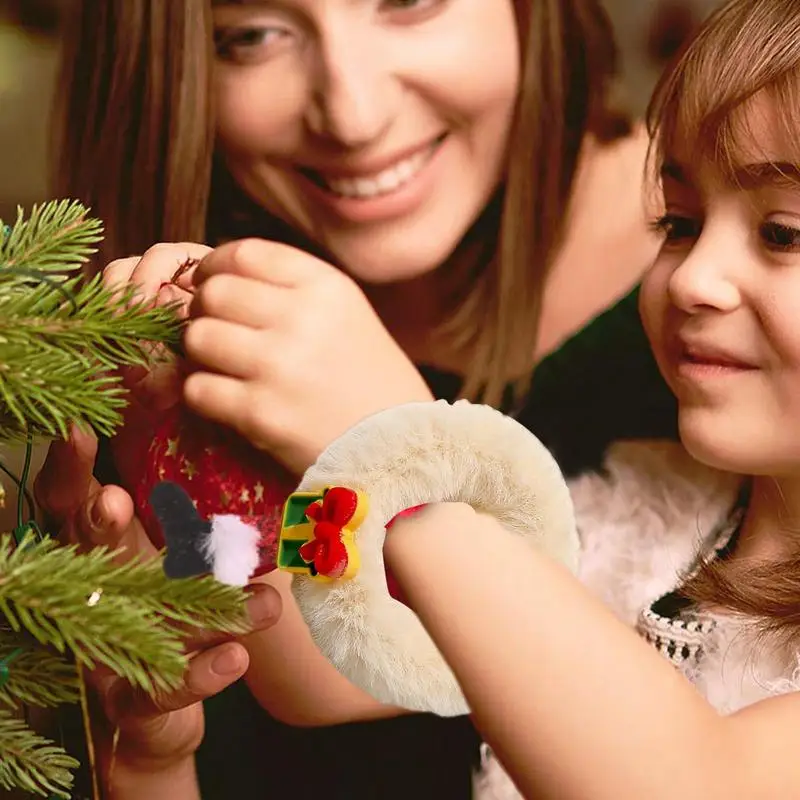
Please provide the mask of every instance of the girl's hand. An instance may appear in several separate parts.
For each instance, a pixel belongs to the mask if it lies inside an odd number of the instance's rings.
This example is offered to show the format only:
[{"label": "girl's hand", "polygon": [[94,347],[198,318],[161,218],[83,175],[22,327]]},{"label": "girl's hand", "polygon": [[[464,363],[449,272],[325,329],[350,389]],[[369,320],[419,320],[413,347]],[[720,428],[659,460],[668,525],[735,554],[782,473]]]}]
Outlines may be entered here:
[{"label": "girl's hand", "polygon": [[263,240],[249,239],[222,245],[204,258],[193,275],[195,289],[184,344],[188,358],[199,368],[184,383],[185,402],[199,413],[233,428],[300,475],[330,442],[364,417],[394,405],[416,401],[429,401],[433,398],[422,377],[385,328],[360,288],[343,272],[297,249]]}]

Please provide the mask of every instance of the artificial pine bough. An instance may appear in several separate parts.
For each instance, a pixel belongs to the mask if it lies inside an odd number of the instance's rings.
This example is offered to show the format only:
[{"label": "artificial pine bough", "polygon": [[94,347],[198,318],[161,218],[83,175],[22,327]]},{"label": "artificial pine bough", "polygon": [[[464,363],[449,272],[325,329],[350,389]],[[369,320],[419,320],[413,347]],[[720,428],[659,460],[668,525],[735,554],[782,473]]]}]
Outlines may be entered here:
[{"label": "artificial pine bough", "polygon": [[[49,741],[28,726],[26,709],[77,702],[82,696],[80,669],[103,665],[150,693],[178,687],[186,665],[179,629],[192,625],[235,633],[246,630],[242,591],[209,579],[171,580],[165,577],[161,560],[115,564],[110,553],[100,549],[84,555],[41,534],[31,518],[24,518],[21,486],[16,531],[0,535],[0,789],[19,789],[37,795],[69,798],[76,762],[57,742]],[[109,435],[119,426],[126,399],[117,368],[150,364],[159,345],[177,345],[181,325],[174,308],[148,308],[137,302],[131,289],[108,291],[97,277],[85,280],[81,269],[102,237],[102,226],[77,202],[61,201],[34,207],[26,219],[21,211],[13,225],[0,223],[0,443],[26,443],[29,453],[34,440],[66,436],[72,423]]]}]

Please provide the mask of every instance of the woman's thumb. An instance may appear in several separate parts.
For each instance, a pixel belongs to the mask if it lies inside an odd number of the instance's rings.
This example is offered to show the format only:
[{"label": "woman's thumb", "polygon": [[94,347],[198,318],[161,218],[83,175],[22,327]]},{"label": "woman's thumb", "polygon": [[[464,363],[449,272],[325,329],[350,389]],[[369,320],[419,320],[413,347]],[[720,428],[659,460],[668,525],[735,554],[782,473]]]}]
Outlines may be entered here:
[{"label": "woman's thumb", "polygon": [[98,486],[93,474],[98,445],[96,436],[90,431],[73,426],[67,439],[54,441],[51,445],[44,463],[34,483],[34,493],[38,505],[48,514],[59,521],[76,512],[86,501],[89,496]]}]

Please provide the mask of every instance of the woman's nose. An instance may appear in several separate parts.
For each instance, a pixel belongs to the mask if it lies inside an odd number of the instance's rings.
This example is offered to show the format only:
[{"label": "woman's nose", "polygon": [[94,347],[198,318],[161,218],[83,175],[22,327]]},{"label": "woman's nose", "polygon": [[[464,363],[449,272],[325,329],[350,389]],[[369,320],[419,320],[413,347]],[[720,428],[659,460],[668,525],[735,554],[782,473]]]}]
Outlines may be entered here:
[{"label": "woman's nose", "polygon": [[735,260],[737,256],[735,248],[714,246],[713,242],[701,236],[695,246],[673,272],[670,278],[668,288],[671,301],[675,306],[688,313],[697,313],[703,310],[732,311],[741,303],[740,292],[735,279]]},{"label": "woman's nose", "polygon": [[401,91],[399,85],[376,47],[352,38],[348,41],[329,41],[322,44],[306,120],[307,127],[317,135],[335,140],[339,144],[351,149],[357,149],[378,140],[389,127],[397,112],[397,104]]}]

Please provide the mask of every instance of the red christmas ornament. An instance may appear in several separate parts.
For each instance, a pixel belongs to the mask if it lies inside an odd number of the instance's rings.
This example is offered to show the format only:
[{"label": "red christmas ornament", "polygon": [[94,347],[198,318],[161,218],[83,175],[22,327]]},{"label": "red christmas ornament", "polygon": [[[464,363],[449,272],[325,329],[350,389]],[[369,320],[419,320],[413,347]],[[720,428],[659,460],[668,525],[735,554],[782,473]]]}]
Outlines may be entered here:
[{"label": "red christmas ornament", "polygon": [[274,570],[283,506],[287,498],[296,489],[297,479],[282,466],[229,429],[202,419],[181,406],[164,413],[151,441],[142,441],[142,453],[125,455],[129,465],[138,463],[141,467],[130,488],[136,510],[151,540],[161,549],[165,544],[164,535],[149,502],[152,491],[157,484],[167,481],[178,485],[188,494],[202,519],[210,519],[213,515],[227,514],[239,516],[243,522],[256,527],[261,534],[259,545],[259,568],[255,575]]}]

